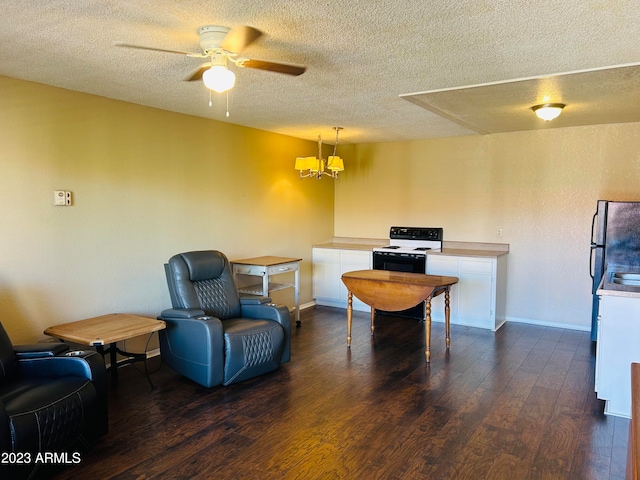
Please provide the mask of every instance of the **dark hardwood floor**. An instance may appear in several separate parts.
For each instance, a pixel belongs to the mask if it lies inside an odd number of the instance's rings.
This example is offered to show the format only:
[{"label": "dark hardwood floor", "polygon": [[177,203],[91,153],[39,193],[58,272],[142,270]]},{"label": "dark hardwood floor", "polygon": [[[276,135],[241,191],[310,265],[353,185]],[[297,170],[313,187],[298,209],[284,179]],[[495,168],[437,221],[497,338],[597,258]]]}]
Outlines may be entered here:
[{"label": "dark hardwood floor", "polygon": [[120,384],[110,390],[110,430],[78,464],[62,471],[55,478],[300,479],[522,479],[555,478],[584,479],[624,479],[629,420],[603,415],[603,404],[593,392],[595,359],[592,344],[586,332],[509,323],[496,332],[452,325],[451,353],[445,354],[443,325],[434,322],[431,365],[424,361],[424,325],[418,321],[380,316],[373,340],[368,333],[369,314],[355,312],[352,348],[346,348],[346,311],[318,306],[302,312],[302,328],[295,329],[292,340],[292,361],[274,372],[230,387],[203,388],[154,361],[159,370],[152,375],[157,388],[151,392],[144,375],[131,366],[120,369]]}]

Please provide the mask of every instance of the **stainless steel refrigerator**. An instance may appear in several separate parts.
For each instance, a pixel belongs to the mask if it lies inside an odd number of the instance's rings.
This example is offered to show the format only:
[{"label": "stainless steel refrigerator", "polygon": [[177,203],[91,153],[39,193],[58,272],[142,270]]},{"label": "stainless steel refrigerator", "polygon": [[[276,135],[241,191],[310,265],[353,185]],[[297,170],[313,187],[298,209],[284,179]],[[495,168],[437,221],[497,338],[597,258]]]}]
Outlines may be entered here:
[{"label": "stainless steel refrigerator", "polygon": [[597,204],[597,209],[592,221],[590,269],[592,281],[592,308],[591,341],[597,341],[597,321],[599,305],[599,297],[596,292],[604,274],[611,268],[623,268],[640,272],[640,202],[622,202],[599,200]]}]

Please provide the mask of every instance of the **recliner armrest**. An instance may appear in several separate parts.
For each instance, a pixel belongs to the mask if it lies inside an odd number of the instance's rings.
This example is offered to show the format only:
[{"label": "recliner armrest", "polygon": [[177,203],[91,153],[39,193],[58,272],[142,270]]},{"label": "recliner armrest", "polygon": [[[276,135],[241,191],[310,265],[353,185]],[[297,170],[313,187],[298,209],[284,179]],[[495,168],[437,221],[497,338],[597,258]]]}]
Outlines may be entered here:
[{"label": "recliner armrest", "polygon": [[63,353],[69,350],[69,345],[62,343],[38,343],[40,344],[18,345],[13,346],[15,352],[18,359],[29,358],[52,357]]},{"label": "recliner armrest", "polygon": [[242,316],[246,318],[265,319],[270,319],[275,320],[289,328],[290,312],[286,306],[272,303],[264,303],[266,304],[242,305]]},{"label": "recliner armrest", "polygon": [[75,376],[92,380],[103,377],[106,386],[106,371],[102,356],[96,352],[91,350],[84,350],[81,355],[77,355],[69,356],[65,355],[45,357],[27,358],[23,358],[19,359],[18,363],[21,374],[27,377],[42,377],[55,378],[67,376]]},{"label": "recliner armrest", "polygon": [[159,319],[171,319],[169,318],[179,319],[194,318],[198,317],[205,316],[205,312],[200,309],[173,309],[167,309],[161,312]]},{"label": "recliner armrest", "polygon": [[240,304],[243,305],[255,305],[268,304],[272,301],[270,297],[254,296],[248,296],[246,297],[240,297]]}]

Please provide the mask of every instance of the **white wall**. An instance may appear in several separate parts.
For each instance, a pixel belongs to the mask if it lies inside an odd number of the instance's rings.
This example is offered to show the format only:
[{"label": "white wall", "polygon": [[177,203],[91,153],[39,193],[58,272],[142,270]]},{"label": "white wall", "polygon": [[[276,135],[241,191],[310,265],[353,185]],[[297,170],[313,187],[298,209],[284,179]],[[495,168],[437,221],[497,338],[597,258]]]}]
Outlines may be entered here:
[{"label": "white wall", "polygon": [[[352,158],[336,187],[335,235],[343,236],[385,238],[391,225],[443,227],[445,240],[457,241],[509,243],[506,315],[510,319],[584,329],[590,329],[591,305],[591,284],[589,275],[590,235],[591,219],[598,199],[640,201],[640,123],[630,123],[439,139],[358,145],[352,146],[347,154]],[[503,238],[496,237],[497,228],[503,228]]]}]

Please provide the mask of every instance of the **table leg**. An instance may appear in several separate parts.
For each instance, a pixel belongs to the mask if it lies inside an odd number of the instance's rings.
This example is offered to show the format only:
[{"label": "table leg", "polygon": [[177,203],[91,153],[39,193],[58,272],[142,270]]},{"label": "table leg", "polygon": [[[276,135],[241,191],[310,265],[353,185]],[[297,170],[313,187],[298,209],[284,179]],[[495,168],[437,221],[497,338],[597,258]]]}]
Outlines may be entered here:
[{"label": "table leg", "polygon": [[297,327],[301,326],[300,316],[299,299],[299,264],[295,271],[294,276],[294,290],[295,312],[295,319]]},{"label": "table leg", "polygon": [[448,286],[445,292],[445,320],[446,342],[446,348],[449,349],[450,345],[450,290]]},{"label": "table leg", "polygon": [[[145,372],[149,385],[153,391],[155,387],[151,380],[149,369],[148,370],[146,347],[144,353],[136,353],[123,351],[117,348],[117,345],[115,348],[115,352],[125,357],[120,363],[120,365],[125,365],[136,362],[140,361],[144,361]],[[115,379],[117,382],[117,377]]]},{"label": "table leg", "polygon": [[117,355],[117,351],[116,342],[110,344],[109,350],[110,352],[110,362],[112,377],[115,385],[118,381],[118,370]]},{"label": "table leg", "polygon": [[352,292],[348,290],[348,296],[347,319],[347,345],[350,349],[351,342],[352,336],[351,338],[352,326],[352,308],[353,310],[352,303]]},{"label": "table leg", "polygon": [[117,361],[116,354],[117,354],[116,343],[111,343],[109,347],[105,350],[103,345],[95,345],[97,352],[104,358],[107,353],[109,353],[110,359],[110,365],[108,369],[111,373],[112,379],[114,386],[118,383]]},{"label": "table leg", "polygon": [[263,276],[262,280],[263,286],[263,291],[262,295],[265,297],[269,297],[269,275],[270,274],[266,273]]},{"label": "table leg", "polygon": [[431,295],[425,301],[425,346],[426,344],[425,353],[426,362],[429,363],[431,354],[430,350],[431,334],[431,321],[432,323],[431,314]]},{"label": "table leg", "polygon": [[375,314],[375,310],[372,306],[371,308],[371,321],[370,328],[371,336],[375,335],[374,334],[374,328],[375,330],[374,324]]}]

